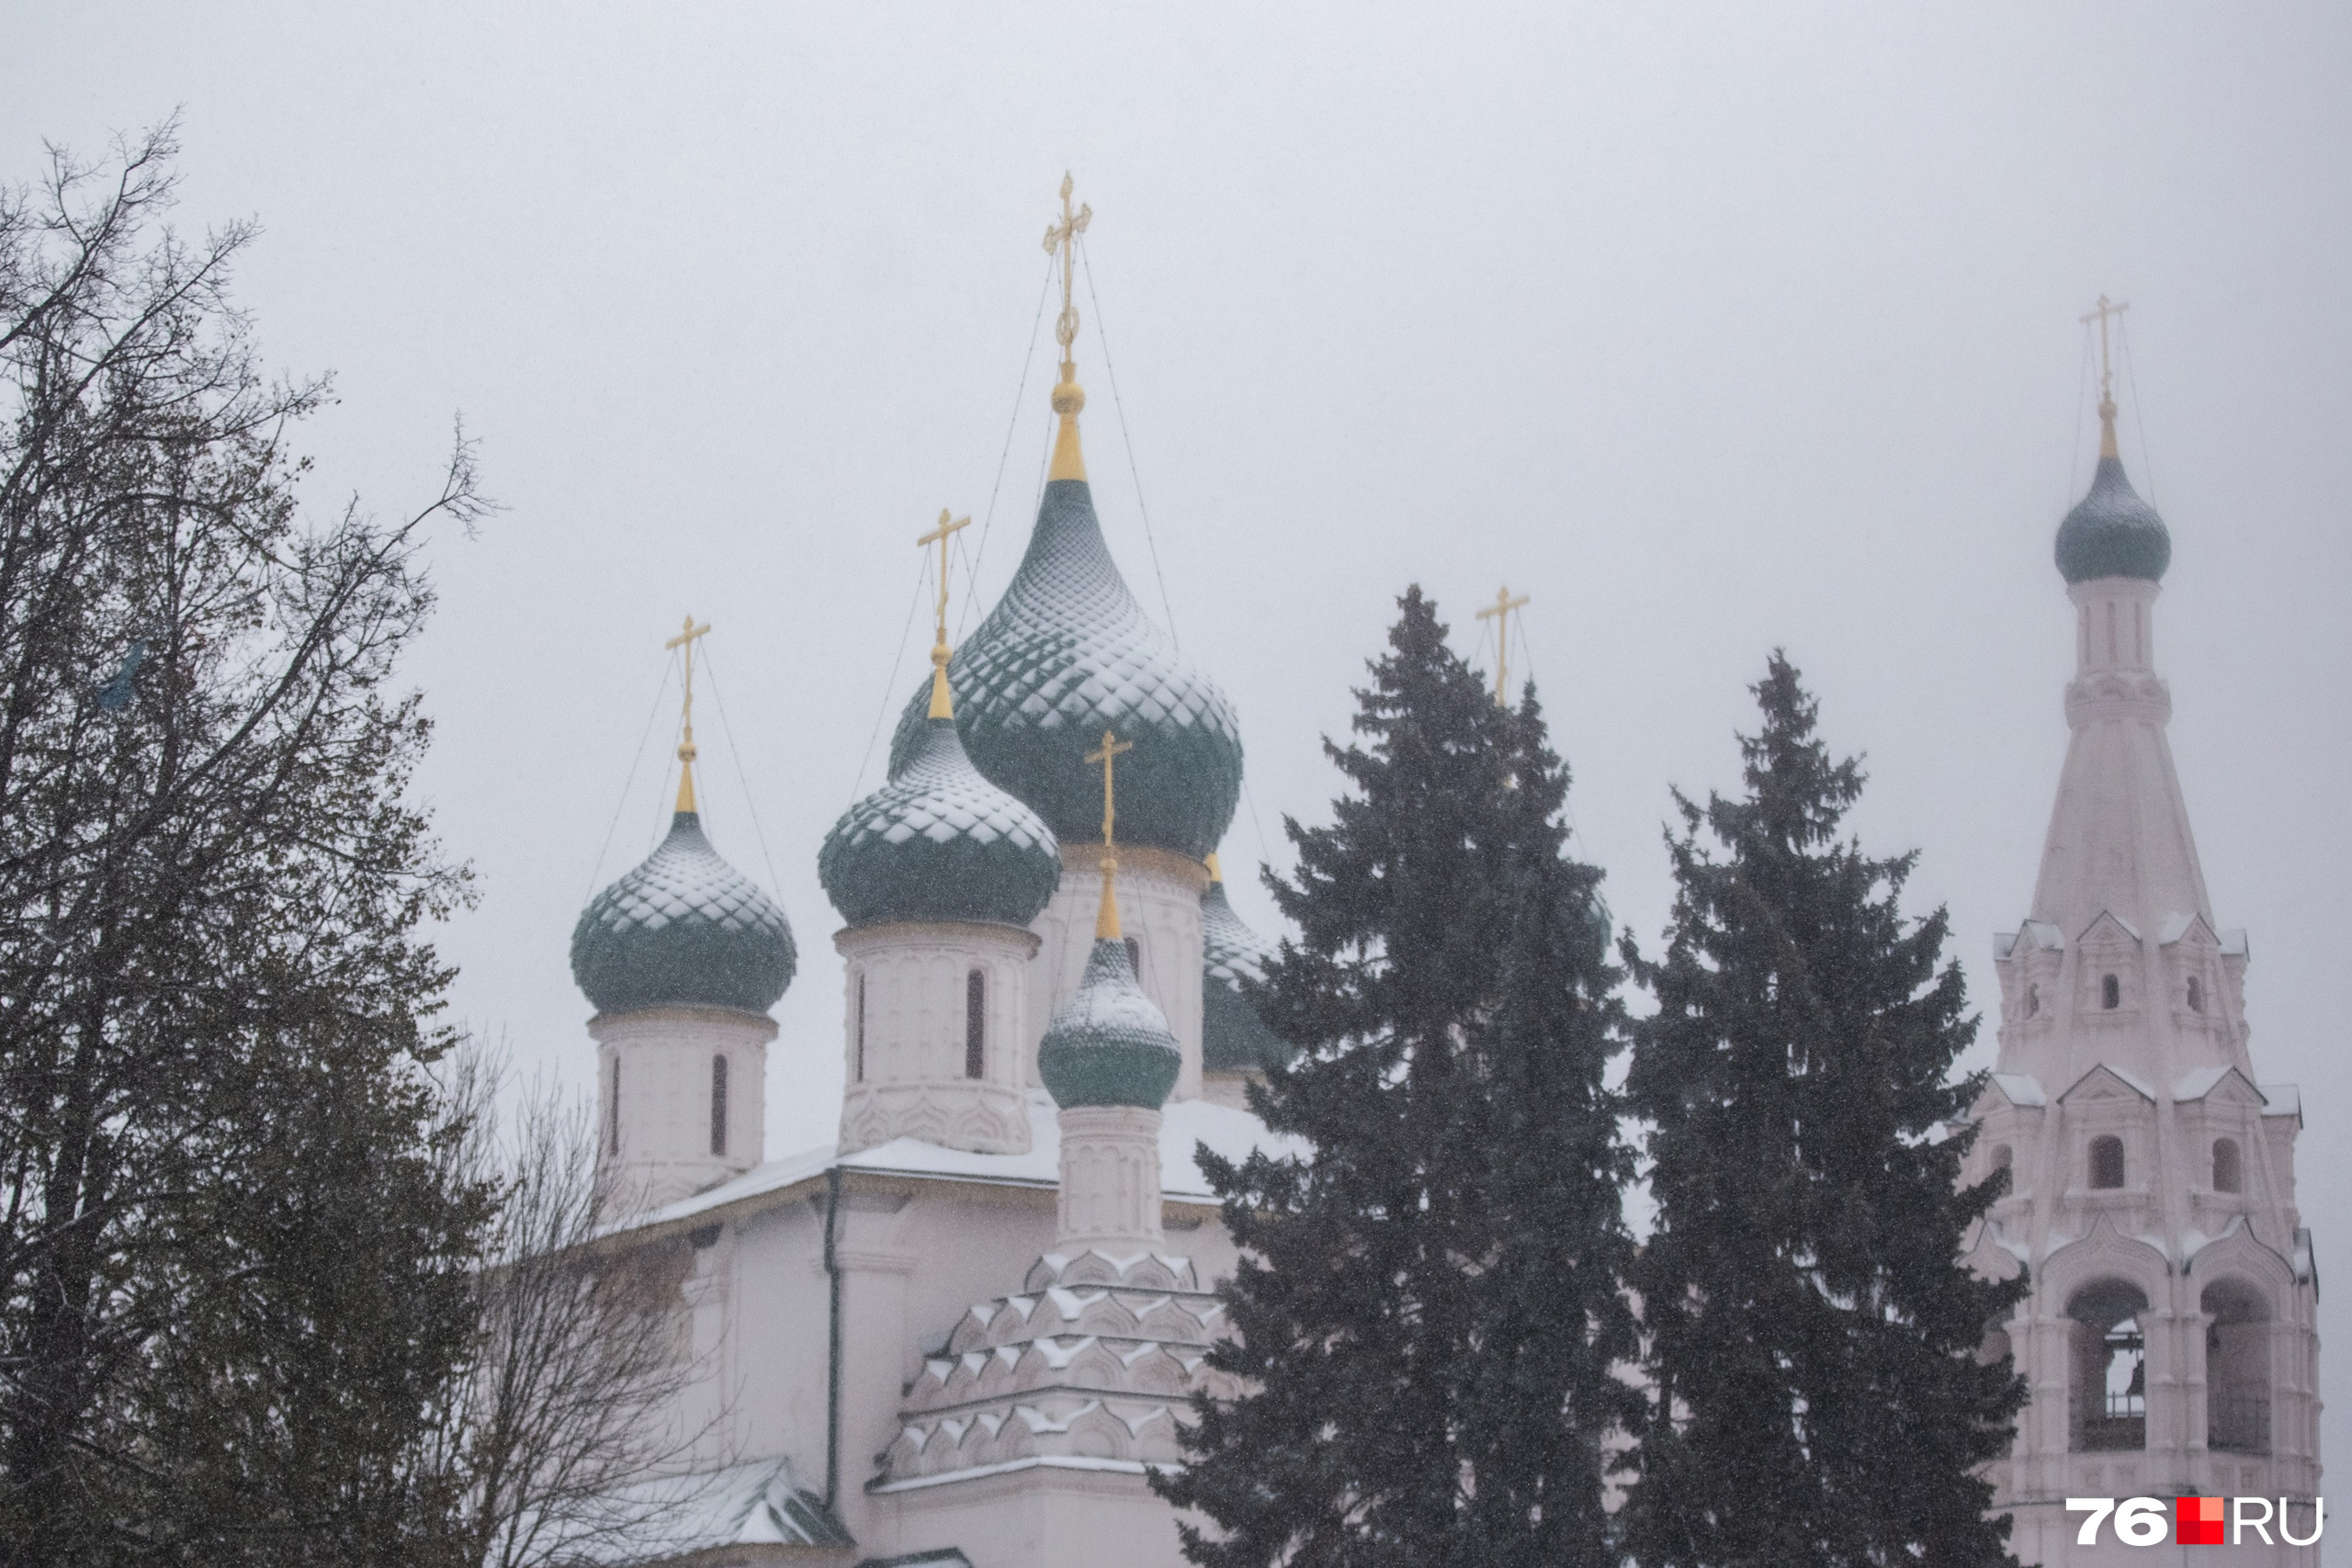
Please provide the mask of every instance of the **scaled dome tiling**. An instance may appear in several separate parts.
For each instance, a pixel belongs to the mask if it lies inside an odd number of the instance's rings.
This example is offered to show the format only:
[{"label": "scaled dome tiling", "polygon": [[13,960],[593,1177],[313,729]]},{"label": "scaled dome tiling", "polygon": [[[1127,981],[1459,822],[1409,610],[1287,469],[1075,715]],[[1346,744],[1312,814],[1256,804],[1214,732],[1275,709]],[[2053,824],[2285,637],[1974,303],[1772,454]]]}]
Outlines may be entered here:
[{"label": "scaled dome tiling", "polygon": [[1034,811],[982,776],[968,760],[952,719],[926,719],[910,760],[887,784],[846,811],[829,834],[819,856],[819,875],[832,903],[852,927],[892,921],[970,921],[1025,925],[1046,907],[1059,882],[1060,862],[1052,833]]},{"label": "scaled dome tiling", "polygon": [[[954,657],[948,670],[958,727],[970,760],[988,778],[1030,805],[1062,841],[1090,840],[1100,835],[1102,801],[1101,770],[1083,761],[1107,728],[1136,746],[1117,764],[1117,838],[1201,859],[1221,840],[1238,800],[1244,757],[1236,717],[1228,699],[1147,617],[1112,561],[1083,479],[1049,481],[1027,552],[1004,596]],[[928,711],[928,685],[918,691],[895,733],[890,767],[894,777],[910,762]]]},{"label": "scaled dome tiling", "polygon": [[1271,1030],[1240,988],[1242,980],[1261,981],[1272,946],[1243,922],[1229,902],[1222,881],[1213,881],[1203,899],[1204,953],[1203,1068],[1208,1072],[1260,1071],[1289,1058],[1291,1049]]},{"label": "scaled dome tiling", "polygon": [[2126,476],[2120,457],[2101,457],[2090,491],[2064,517],[2055,537],[2055,562],[2069,585],[2103,577],[2126,577],[2159,581],[2168,567],[2171,550],[2168,531],[2156,511],[2138,495]]},{"label": "scaled dome tiling", "polygon": [[1054,1016],[1036,1052],[1039,1077],[1058,1106],[1125,1106],[1157,1110],[1164,1103],[1176,1080],[1181,1064],[1181,1050],[1162,1013],[1139,987],[1125,943],[1116,939],[1097,939],[1074,997]]},{"label": "scaled dome tiling", "polygon": [[618,1013],[667,1006],[704,1006],[764,1013],[784,994],[797,969],[797,950],[786,919],[773,898],[719,857],[700,828],[697,812],[680,811],[662,842],[647,860],[603,890],[582,911],[573,932],[571,953],[574,980],[600,1013]]}]

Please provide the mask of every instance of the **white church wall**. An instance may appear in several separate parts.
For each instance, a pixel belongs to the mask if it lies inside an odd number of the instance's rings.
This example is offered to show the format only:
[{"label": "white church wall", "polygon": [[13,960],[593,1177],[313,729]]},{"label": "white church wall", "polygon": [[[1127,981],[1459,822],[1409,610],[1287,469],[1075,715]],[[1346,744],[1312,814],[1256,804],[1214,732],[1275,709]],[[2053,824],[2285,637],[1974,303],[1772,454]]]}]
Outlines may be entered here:
[{"label": "white church wall", "polygon": [[[1034,1052],[1030,994],[1038,938],[1024,929],[972,924],[888,924],[842,931],[833,940],[844,958],[844,1095],[839,1147],[849,1154],[905,1135],[978,1153],[1018,1153],[1029,1147],[1029,1118],[1025,1101],[1026,1056]],[[970,1075],[971,976],[980,976],[979,1076]]]},{"label": "white church wall", "polygon": [[[587,1028],[598,1045],[599,1168],[629,1207],[655,1208],[748,1170],[763,1157],[766,1047],[778,1030],[767,1016],[722,1009],[676,1007],[595,1016]],[[724,1061],[723,1094],[715,1076]]]}]

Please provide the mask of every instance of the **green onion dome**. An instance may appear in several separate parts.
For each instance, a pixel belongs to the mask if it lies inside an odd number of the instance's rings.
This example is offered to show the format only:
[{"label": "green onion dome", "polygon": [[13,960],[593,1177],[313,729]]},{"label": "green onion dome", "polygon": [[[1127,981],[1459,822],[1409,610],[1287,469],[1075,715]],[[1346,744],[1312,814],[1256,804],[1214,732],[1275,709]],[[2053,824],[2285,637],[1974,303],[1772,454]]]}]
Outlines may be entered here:
[{"label": "green onion dome", "polygon": [[2119,456],[2103,455],[2087,494],[2065,516],[2055,537],[2055,562],[2069,585],[2104,577],[2126,577],[2159,581],[2168,567],[2171,550],[2168,531],[2156,511],[2137,494],[2124,472]]},{"label": "green onion dome", "polygon": [[1060,861],[1053,836],[1035,812],[983,777],[969,761],[952,718],[926,718],[912,755],[888,784],[845,812],[828,836],[819,856],[819,875],[834,906],[852,927],[895,921],[971,921],[1025,925],[1044,908],[1059,883]]},{"label": "green onion dome", "polygon": [[600,1013],[618,1013],[667,1006],[702,1006],[763,1013],[784,994],[797,968],[797,949],[785,914],[768,895],[721,859],[704,834],[695,811],[680,810],[663,841],[648,859],[605,889],[583,910],[574,929],[571,953],[574,980]]},{"label": "green onion dome", "polygon": [[1162,1013],[1139,987],[1125,943],[1115,938],[1097,938],[1074,998],[1056,1014],[1040,1043],[1037,1056],[1038,1075],[1058,1106],[1128,1106],[1158,1110],[1175,1084],[1181,1063],[1180,1047]]},{"label": "green onion dome", "polygon": [[[1085,479],[1055,479],[1048,482],[1027,552],[1003,598],[953,657],[949,675],[958,728],[978,772],[1033,807],[1062,842],[1093,840],[1102,831],[1101,773],[1082,761],[1107,728],[1136,746],[1118,768],[1118,828],[1122,842],[1146,844],[1199,859],[1221,841],[1238,799],[1244,759],[1236,717],[1227,697],[1148,621],[1109,556]],[[911,763],[926,721],[927,688],[919,690],[896,731],[890,761],[893,777]]]},{"label": "green onion dome", "polygon": [[1271,945],[1242,921],[1230,904],[1221,879],[1213,879],[1203,899],[1204,949],[1203,1035],[1203,1067],[1207,1072],[1259,1071],[1289,1058],[1291,1049],[1272,1032],[1241,988],[1243,981],[1261,982]]}]

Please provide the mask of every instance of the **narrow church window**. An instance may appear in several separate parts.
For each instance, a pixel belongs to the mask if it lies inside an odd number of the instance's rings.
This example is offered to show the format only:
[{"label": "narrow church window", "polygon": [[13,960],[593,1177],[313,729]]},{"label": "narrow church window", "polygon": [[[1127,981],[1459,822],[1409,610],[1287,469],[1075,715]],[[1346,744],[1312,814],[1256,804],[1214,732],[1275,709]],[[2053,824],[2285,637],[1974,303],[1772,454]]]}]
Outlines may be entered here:
[{"label": "narrow church window", "polygon": [[2119,1137],[2108,1135],[2092,1139],[2089,1148],[2089,1185],[2094,1189],[2121,1189],[2125,1184],[2125,1154],[2123,1143]]},{"label": "narrow church window", "polygon": [[2026,1002],[2026,1015],[2030,1018],[2038,1015],[2041,1003],[2041,998],[2038,984],[2030,984]]},{"label": "narrow church window", "polygon": [[1994,1145],[1991,1156],[1991,1168],[1996,1171],[2007,1171],[2013,1168],[2013,1147],[2006,1143]]},{"label": "narrow church window", "polygon": [[710,1127],[710,1153],[715,1156],[723,1156],[727,1153],[728,1060],[722,1054],[714,1055],[712,1065]]},{"label": "narrow church window", "polygon": [[856,978],[854,1003],[854,1078],[862,1083],[865,1078],[866,976],[861,972]]},{"label": "narrow church window", "polygon": [[612,1066],[608,1111],[608,1152],[615,1156],[618,1155],[620,1148],[620,1108],[621,1064],[616,1053]]},{"label": "narrow church window", "polygon": [[1124,939],[1132,969],[1140,982],[1140,945],[1136,939],[1131,936]]},{"label": "narrow church window", "polygon": [[975,968],[967,974],[965,1074],[967,1078],[978,1079],[984,1076],[985,1061],[986,978],[983,971]]},{"label": "narrow church window", "polygon": [[2101,982],[2101,1007],[2107,1010],[2115,1010],[2120,1007],[2120,989],[2119,976],[2109,974],[2103,976]]},{"label": "narrow church window", "polygon": [[2200,977],[2192,976],[2188,978],[2186,990],[2188,1006],[2191,1011],[2202,1013],[2204,1010],[2204,994]]},{"label": "narrow church window", "polygon": [[2223,1137],[2216,1140],[2212,1148],[2212,1183],[2215,1191],[2233,1194],[2243,1192],[2243,1157],[2239,1144],[2234,1139]]}]

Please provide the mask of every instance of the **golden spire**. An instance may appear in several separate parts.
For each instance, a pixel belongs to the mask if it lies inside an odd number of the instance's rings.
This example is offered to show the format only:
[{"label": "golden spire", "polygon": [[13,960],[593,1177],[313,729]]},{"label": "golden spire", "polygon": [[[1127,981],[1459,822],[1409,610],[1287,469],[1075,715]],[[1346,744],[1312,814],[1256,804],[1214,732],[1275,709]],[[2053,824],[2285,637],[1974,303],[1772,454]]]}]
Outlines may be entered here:
[{"label": "golden spire", "polygon": [[684,662],[682,739],[676,752],[681,764],[681,777],[675,809],[680,812],[694,813],[697,808],[693,781],[693,765],[697,754],[692,728],[693,680],[693,643],[711,630],[709,624],[697,626],[690,614],[684,617],[682,632],[666,642],[665,649],[683,649]]},{"label": "golden spire", "polygon": [[1205,858],[1205,864],[1210,881],[1213,885],[1223,882],[1218,854],[1212,851]]},{"label": "golden spire", "polygon": [[1061,218],[1046,230],[1043,246],[1049,254],[1059,254],[1063,304],[1055,333],[1062,352],[1059,381],[1052,392],[1051,406],[1060,420],[1048,476],[1049,480],[1087,479],[1075,418],[1085,404],[1084,391],[1077,383],[1072,349],[1080,321],[1072,300],[1075,238],[1085,232],[1091,219],[1091,207],[1081,204],[1073,211],[1070,201],[1075,184],[1068,172],[1060,186]]},{"label": "golden spire", "polygon": [[931,656],[934,670],[929,714],[931,719],[952,719],[954,715],[946,671],[951,654],[947,640],[946,615],[949,594],[949,542],[953,534],[970,525],[969,516],[950,522],[950,510],[943,507],[937,527],[917,539],[920,547],[936,542],[940,548],[935,641]]},{"label": "golden spire", "polygon": [[1522,608],[1531,602],[1528,595],[1511,596],[1507,585],[1499,588],[1494,604],[1476,612],[1476,618],[1482,620],[1495,619],[1498,642],[1498,660],[1496,679],[1496,700],[1498,706],[1509,707],[1507,694],[1509,617],[1513,611]]},{"label": "golden spire", "polygon": [[1100,763],[1103,771],[1104,808],[1102,830],[1103,852],[1098,863],[1103,879],[1102,894],[1098,917],[1096,939],[1118,941],[1122,934],[1115,896],[1114,877],[1117,867],[1114,846],[1114,765],[1117,755],[1134,750],[1134,743],[1120,741],[1108,728],[1102,734],[1101,750],[1086,754],[1084,761],[1089,765]]},{"label": "golden spire", "polygon": [[2120,457],[2115,426],[2117,408],[2112,397],[2109,319],[2130,310],[2129,302],[2113,303],[2102,293],[2094,310],[2079,318],[2084,324],[2097,319],[2100,331],[2101,371],[2101,396],[2098,410],[2102,429],[2100,453],[2101,458]]}]

